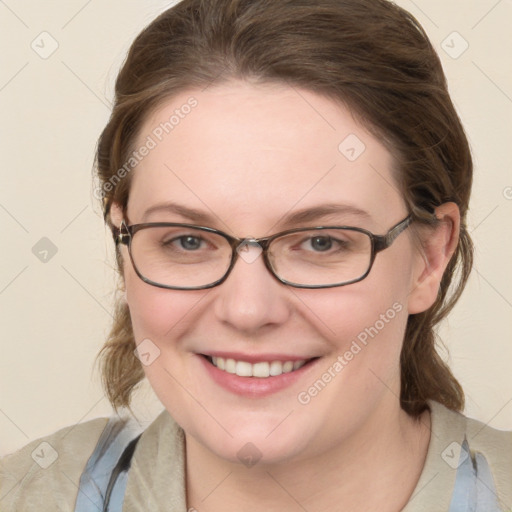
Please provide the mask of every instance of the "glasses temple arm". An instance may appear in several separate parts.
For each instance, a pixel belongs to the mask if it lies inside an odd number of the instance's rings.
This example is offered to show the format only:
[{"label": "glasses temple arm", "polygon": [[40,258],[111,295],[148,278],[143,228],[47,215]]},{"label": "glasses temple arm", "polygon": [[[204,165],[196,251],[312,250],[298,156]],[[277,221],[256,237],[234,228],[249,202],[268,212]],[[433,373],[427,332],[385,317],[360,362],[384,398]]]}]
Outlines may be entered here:
[{"label": "glasses temple arm", "polygon": [[374,240],[375,252],[378,252],[389,247],[394,241],[412,222],[412,216],[410,215],[396,225],[385,235],[374,235]]}]

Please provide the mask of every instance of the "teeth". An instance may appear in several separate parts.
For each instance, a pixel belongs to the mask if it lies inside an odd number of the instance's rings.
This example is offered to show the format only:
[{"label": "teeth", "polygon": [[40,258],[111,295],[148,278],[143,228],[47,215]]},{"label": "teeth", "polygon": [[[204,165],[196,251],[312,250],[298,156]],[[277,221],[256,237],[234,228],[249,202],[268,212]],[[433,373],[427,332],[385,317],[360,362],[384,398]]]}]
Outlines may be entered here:
[{"label": "teeth", "polygon": [[252,376],[255,377],[264,378],[269,377],[270,373],[270,364],[267,362],[260,362],[249,366],[252,366]]},{"label": "teeth", "polygon": [[225,359],[221,357],[212,357],[211,360],[212,364],[218,368],[232,374],[235,374],[241,377],[249,377],[266,378],[270,376],[276,376],[294,371],[302,367],[308,360],[290,361],[283,362],[279,361],[264,362],[260,362],[253,364],[243,361],[236,361],[233,359]]},{"label": "teeth", "polygon": [[303,366],[305,363],[301,361],[295,361],[293,364],[293,370],[296,370]]},{"label": "teeth", "polygon": [[241,361],[237,361],[236,363],[235,372],[236,375],[244,377],[251,377],[252,375],[252,366],[250,363]]},{"label": "teeth", "polygon": [[288,373],[292,371],[293,369],[293,364],[295,364],[291,361],[288,361],[284,363],[282,369],[283,373]]},{"label": "teeth", "polygon": [[[226,359],[225,362],[225,371],[229,373],[234,374],[236,373],[236,364],[235,360],[231,359]],[[221,358],[216,358],[219,359],[223,359]]]},{"label": "teeth", "polygon": [[270,363],[269,368],[269,373],[271,376],[275,376],[279,375],[283,373],[283,366],[281,362],[279,361],[274,361]]}]

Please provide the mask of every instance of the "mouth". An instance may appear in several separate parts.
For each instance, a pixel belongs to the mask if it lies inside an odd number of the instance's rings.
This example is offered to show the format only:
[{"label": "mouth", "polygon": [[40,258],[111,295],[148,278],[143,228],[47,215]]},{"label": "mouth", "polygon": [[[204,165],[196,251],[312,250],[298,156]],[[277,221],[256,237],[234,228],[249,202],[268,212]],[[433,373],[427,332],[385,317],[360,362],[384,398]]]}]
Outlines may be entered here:
[{"label": "mouth", "polygon": [[271,395],[303,381],[307,382],[316,371],[315,369],[323,357],[317,357],[301,359],[290,359],[290,356],[262,356],[254,357],[246,356],[250,361],[245,360],[243,354],[238,357],[234,354],[229,358],[227,354],[219,355],[197,354],[207,375],[219,386],[234,394],[251,398],[258,398]]},{"label": "mouth", "polygon": [[252,363],[247,361],[239,360],[217,356],[207,356],[203,356],[214,366],[221,371],[241,377],[253,377],[263,379],[271,377],[276,377],[286,373],[291,373],[298,370],[316,358],[296,360],[295,361],[289,360],[282,361],[278,360],[268,361],[263,361]]}]

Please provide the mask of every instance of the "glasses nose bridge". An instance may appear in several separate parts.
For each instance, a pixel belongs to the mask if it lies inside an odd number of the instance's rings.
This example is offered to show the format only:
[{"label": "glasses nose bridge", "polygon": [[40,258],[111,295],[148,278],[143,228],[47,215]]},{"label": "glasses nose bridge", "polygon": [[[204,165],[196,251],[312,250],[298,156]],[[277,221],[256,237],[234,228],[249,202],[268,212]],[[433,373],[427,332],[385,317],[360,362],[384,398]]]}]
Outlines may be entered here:
[{"label": "glasses nose bridge", "polygon": [[[247,263],[255,261],[260,255],[263,259],[264,265],[273,276],[274,272],[268,260],[268,249],[272,240],[272,237],[266,237],[258,238],[248,236],[250,237],[238,238],[232,237],[230,240],[232,251],[232,261],[228,271],[228,275],[230,274],[239,258],[244,260]],[[241,253],[244,246],[250,248],[251,246],[256,249],[260,248],[260,252],[255,257],[244,257]]]},{"label": "glasses nose bridge", "polygon": [[242,246],[246,245],[259,246],[264,254],[267,251],[271,241],[271,237],[266,237],[258,238],[249,236],[249,237],[240,238],[234,237],[229,237],[229,241],[233,251],[234,256]]}]

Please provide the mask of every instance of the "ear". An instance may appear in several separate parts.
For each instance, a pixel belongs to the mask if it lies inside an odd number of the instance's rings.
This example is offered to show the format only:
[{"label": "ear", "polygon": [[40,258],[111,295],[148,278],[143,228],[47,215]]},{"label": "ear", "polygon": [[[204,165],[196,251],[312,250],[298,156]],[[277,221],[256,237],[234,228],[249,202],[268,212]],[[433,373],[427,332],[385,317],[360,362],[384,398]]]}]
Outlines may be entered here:
[{"label": "ear", "polygon": [[435,215],[439,222],[435,228],[428,228],[419,234],[421,241],[420,247],[417,248],[416,261],[414,265],[412,288],[408,302],[408,314],[420,313],[430,308],[437,298],[440,285],[444,272],[457,246],[460,226],[460,215],[458,207],[455,203],[449,202],[436,208]]},{"label": "ear", "polygon": [[[124,214],[123,209],[118,202],[113,202],[110,209],[109,214],[109,218],[110,222],[114,227],[119,228],[124,218]],[[119,270],[123,276],[123,268],[125,259],[123,256],[126,250],[125,246],[122,244],[116,244],[116,258]],[[124,291],[124,277],[122,283],[122,288]]]},{"label": "ear", "polygon": [[122,208],[120,204],[116,202],[113,202],[110,209],[110,219],[112,223],[115,227],[120,227],[120,225],[124,217],[123,209]]}]

